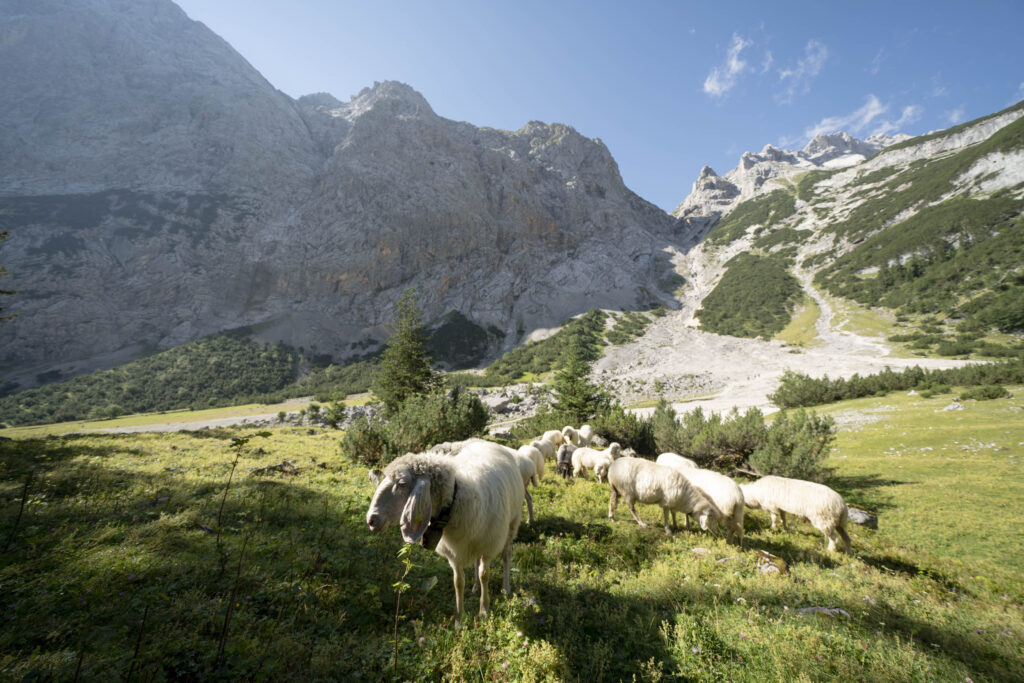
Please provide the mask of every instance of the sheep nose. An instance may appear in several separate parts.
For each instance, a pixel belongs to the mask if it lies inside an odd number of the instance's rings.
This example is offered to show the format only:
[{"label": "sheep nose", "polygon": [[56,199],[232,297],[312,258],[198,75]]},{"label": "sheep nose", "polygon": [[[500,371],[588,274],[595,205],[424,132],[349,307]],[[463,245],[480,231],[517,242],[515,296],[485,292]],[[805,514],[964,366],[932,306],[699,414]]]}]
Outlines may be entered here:
[{"label": "sheep nose", "polygon": [[376,531],[379,527],[380,522],[379,520],[379,516],[375,514],[367,515],[367,523],[371,531]]}]

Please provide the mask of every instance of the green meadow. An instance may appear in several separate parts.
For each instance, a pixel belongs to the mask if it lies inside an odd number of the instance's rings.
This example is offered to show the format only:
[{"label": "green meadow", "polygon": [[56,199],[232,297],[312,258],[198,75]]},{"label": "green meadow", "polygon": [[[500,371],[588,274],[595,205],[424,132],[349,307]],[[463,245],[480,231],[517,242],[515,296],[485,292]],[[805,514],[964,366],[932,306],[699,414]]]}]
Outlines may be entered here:
[{"label": "green meadow", "polygon": [[[514,550],[511,599],[500,593],[500,560],[492,564],[493,613],[477,620],[475,596],[467,596],[467,616],[456,625],[450,569],[440,557],[415,546],[404,562],[397,529],[370,535],[363,520],[373,488],[364,469],[340,457],[340,432],[287,426],[266,431],[219,429],[164,434],[78,435],[0,440],[0,679],[5,680],[532,680],[948,681],[1019,680],[1024,667],[1024,514],[1019,503],[1024,495],[1024,388],[1012,387],[1013,398],[964,403],[964,411],[942,412],[951,397],[895,396],[843,402],[826,408],[840,423],[832,484],[848,501],[878,513],[878,531],[852,525],[853,558],[826,552],[823,537],[804,522],[772,533],[765,514],[749,512],[742,550],[700,530],[664,535],[657,507],[638,506],[650,529],[640,529],[621,505],[613,522],[607,518],[608,488],[591,479],[565,482],[550,471],[534,494],[537,522],[521,528]],[[785,574],[761,574],[755,564],[761,549],[786,560]],[[807,607],[840,608],[831,615],[799,612]]]}]

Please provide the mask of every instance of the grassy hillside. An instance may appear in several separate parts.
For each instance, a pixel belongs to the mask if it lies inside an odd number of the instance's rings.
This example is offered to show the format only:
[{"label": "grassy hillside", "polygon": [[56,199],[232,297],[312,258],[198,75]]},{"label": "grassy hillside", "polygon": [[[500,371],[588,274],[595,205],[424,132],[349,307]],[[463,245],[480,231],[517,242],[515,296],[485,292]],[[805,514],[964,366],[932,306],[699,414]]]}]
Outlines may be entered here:
[{"label": "grassy hillside", "polygon": [[97,372],[0,398],[0,423],[19,425],[116,417],[121,414],[190,408],[203,408],[251,402],[253,398],[282,389],[296,379],[300,358],[299,352],[284,345],[272,346],[252,343],[245,336],[228,333],[204,338],[110,370]]},{"label": "grassy hillside", "polygon": [[759,224],[765,226],[775,224],[795,213],[795,199],[792,193],[783,188],[742,202],[708,233],[706,240],[713,244],[727,244],[743,236],[749,228]]},{"label": "grassy hillside", "polygon": [[[495,594],[491,618],[453,625],[450,569],[439,556],[414,546],[408,573],[399,558],[400,536],[394,528],[372,536],[363,519],[372,487],[363,468],[340,459],[337,433],[281,428],[232,449],[233,430],[0,442],[0,591],[0,677],[7,679],[259,679],[364,679],[539,680],[889,680],[1015,680],[1024,668],[1024,545],[1016,530],[1024,521],[1020,506],[1024,400],[1014,398],[968,404],[966,411],[937,418],[942,399],[900,396],[843,403],[830,408],[840,423],[834,486],[848,499],[879,513],[879,531],[853,526],[854,557],[829,555],[819,534],[803,523],[788,532],[771,533],[763,513],[748,514],[746,547],[738,550],[703,532],[662,533],[658,508],[638,506],[651,528],[640,529],[621,506],[614,521],[607,520],[608,489],[592,480],[563,481],[548,475],[534,494],[537,523],[521,529],[513,554],[513,598]],[[789,574],[761,575],[754,566],[762,548],[786,560]],[[849,617],[800,614],[807,607],[840,607]],[[297,467],[292,474],[251,471],[287,460]],[[396,605],[396,582],[409,586]]]}]

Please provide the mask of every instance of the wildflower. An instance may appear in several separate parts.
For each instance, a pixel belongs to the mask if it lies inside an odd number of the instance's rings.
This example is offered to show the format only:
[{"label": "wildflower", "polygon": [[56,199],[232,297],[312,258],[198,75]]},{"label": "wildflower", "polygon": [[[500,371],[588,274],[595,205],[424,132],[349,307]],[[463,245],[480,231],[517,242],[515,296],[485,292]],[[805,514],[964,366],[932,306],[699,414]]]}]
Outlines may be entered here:
[{"label": "wildflower", "polygon": [[420,636],[418,640],[419,644],[424,644],[426,639],[425,638],[424,636]]},{"label": "wildflower", "polygon": [[741,640],[745,640],[747,639],[747,635],[745,633],[741,632],[740,632],[739,636]]}]

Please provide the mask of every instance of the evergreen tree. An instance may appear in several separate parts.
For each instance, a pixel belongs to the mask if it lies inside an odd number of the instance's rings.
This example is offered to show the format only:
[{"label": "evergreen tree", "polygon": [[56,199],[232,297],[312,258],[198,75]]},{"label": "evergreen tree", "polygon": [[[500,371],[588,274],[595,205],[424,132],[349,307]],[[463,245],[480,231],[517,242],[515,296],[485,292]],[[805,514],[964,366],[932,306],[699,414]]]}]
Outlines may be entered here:
[{"label": "evergreen tree", "polygon": [[394,332],[381,357],[378,368],[373,376],[371,391],[385,404],[387,414],[394,414],[406,398],[413,395],[425,394],[439,384],[439,378],[431,367],[431,360],[425,350],[426,336],[417,306],[417,301],[414,290],[406,289],[396,305],[392,325]]},{"label": "evergreen tree", "polygon": [[590,364],[588,357],[588,349],[579,335],[573,335],[569,339],[562,357],[562,366],[556,373],[553,390],[554,398],[551,408],[556,412],[562,414],[573,423],[579,426],[609,406],[610,400],[607,394],[589,380]]}]

